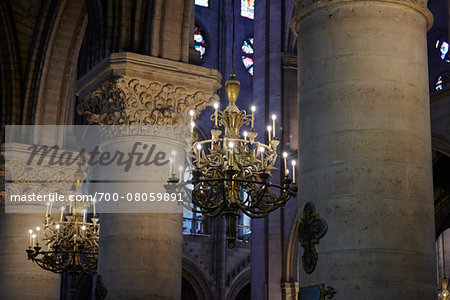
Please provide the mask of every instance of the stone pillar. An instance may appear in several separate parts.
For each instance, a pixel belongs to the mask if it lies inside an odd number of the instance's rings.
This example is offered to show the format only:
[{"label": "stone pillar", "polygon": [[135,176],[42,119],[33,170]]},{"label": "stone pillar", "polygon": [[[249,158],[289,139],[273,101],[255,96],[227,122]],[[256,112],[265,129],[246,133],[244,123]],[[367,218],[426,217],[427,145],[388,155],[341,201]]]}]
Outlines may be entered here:
[{"label": "stone pillar", "polygon": [[[130,53],[116,53],[78,81],[80,98],[83,99],[78,109],[79,113],[87,115],[90,122],[101,124],[168,125],[190,124],[189,110],[194,108],[196,116],[207,106],[218,100],[214,93],[220,86],[221,77],[217,71],[201,67],[159,58]],[[182,214],[159,213],[157,214],[102,214],[101,219],[102,228],[99,249],[99,272],[108,291],[108,298],[115,299],[181,299],[182,225]]]},{"label": "stone pillar", "polygon": [[426,1],[391,0],[387,1],[328,1],[298,0],[292,27],[298,34],[299,125],[300,195],[300,210],[306,202],[313,202],[317,212],[328,224],[328,232],[315,247],[318,254],[318,264],[311,274],[305,273],[301,265],[300,286],[304,287],[323,283],[338,291],[334,299],[435,299],[435,245],[432,186],[429,99],[428,90],[426,32],[432,22],[432,17],[426,7]]}]

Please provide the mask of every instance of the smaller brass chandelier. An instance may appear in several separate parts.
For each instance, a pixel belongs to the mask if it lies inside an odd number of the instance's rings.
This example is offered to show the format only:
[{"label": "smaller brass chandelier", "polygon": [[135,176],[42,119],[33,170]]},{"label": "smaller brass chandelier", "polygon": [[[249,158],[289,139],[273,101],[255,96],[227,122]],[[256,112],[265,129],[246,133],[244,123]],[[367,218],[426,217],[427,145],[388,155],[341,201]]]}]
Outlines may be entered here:
[{"label": "smaller brass chandelier", "polygon": [[[254,118],[255,107],[251,107],[252,113],[248,114],[236,106],[236,102],[240,88],[240,84],[232,73],[225,85],[229,103],[224,111],[220,111],[218,103],[214,105],[215,110],[211,117],[215,127],[211,131],[211,139],[198,141],[194,138],[190,162],[192,174],[192,179],[188,182],[184,182],[173,173],[169,179],[166,189],[171,192],[178,193],[185,191],[190,198],[187,205],[190,210],[210,216],[223,215],[227,221],[227,239],[229,248],[234,248],[236,237],[236,219],[240,217],[240,211],[252,218],[262,218],[282,206],[291,198],[296,196],[297,190],[295,183],[295,161],[292,161],[292,180],[289,176],[289,167],[287,163],[287,153],[283,153],[284,176],[279,185],[270,181],[271,171],[277,170],[275,164],[278,156],[277,149],[279,142],[275,135],[275,128],[276,116],[272,116],[272,126],[267,127],[268,140],[267,144],[256,141],[258,134],[254,129]],[[192,131],[195,125],[193,121],[194,114],[191,110],[191,117]],[[251,126],[248,130],[241,131],[242,126]],[[189,185],[193,190],[186,190]]]},{"label": "smaller brass chandelier", "polygon": [[[53,202],[47,202],[47,208],[42,228],[39,226],[35,228],[35,233],[31,228],[29,231],[29,246],[27,250],[28,258],[44,269],[56,273],[62,273],[67,271],[71,276],[71,292],[76,292],[76,281],[77,275],[81,272],[88,274],[93,274],[97,273],[98,246],[100,227],[95,210],[95,202],[92,203],[94,213],[89,223],[86,219],[87,215],[87,207],[84,207],[85,203],[81,201],[71,201],[69,207],[63,206],[60,209],[60,213],[52,214]],[[75,195],[81,195],[81,187],[84,180],[85,176],[79,167],[74,176],[75,181],[72,189],[75,190]]]}]

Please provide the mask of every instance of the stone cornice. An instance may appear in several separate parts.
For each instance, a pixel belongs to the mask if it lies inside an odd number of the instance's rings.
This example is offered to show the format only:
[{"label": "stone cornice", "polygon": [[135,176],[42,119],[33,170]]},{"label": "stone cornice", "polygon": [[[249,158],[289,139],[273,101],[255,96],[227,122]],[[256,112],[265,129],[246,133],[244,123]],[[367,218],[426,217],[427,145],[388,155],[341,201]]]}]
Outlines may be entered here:
[{"label": "stone cornice", "polygon": [[335,5],[353,2],[372,2],[391,3],[405,6],[414,9],[423,14],[427,21],[427,29],[430,29],[433,23],[433,17],[431,13],[427,8],[427,0],[330,0],[326,1],[314,0],[293,0],[294,4],[294,12],[293,16],[291,20],[291,29],[296,36],[298,32],[298,24],[301,19],[313,12],[319,9]]},{"label": "stone cornice", "polygon": [[112,53],[110,57],[106,58],[88,73],[78,80],[76,86],[77,95],[81,98],[83,98],[98,87],[99,83],[106,81],[113,77],[120,76],[132,77],[145,79],[151,81],[159,81],[169,83],[175,85],[186,86],[191,88],[215,93],[221,86],[221,74],[217,70],[180,62],[128,52]]},{"label": "stone cornice", "polygon": [[217,70],[131,53],[117,53],[101,63],[85,76],[78,81],[78,95],[80,99],[80,103],[77,108],[79,114],[86,115],[90,124],[115,125],[182,125],[190,123],[189,109],[193,109],[196,116],[209,105],[220,100],[215,93],[221,86],[221,75]]}]

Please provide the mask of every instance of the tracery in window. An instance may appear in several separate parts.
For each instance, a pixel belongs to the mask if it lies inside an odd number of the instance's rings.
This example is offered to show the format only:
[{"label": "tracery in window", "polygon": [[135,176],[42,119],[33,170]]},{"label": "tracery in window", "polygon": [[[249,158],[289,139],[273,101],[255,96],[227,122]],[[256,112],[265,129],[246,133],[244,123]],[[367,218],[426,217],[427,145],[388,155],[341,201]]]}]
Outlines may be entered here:
[{"label": "tracery in window", "polygon": [[253,38],[247,38],[243,43],[241,47],[241,56],[242,62],[246,70],[252,75],[254,74],[253,62],[254,64],[253,57],[254,52],[253,43]]},{"label": "tracery in window", "polygon": [[241,16],[244,17],[251,19],[254,19],[254,0],[241,0]]},{"label": "tracery in window", "polygon": [[209,5],[209,0],[195,0],[195,5],[196,5],[204,7],[208,7]]},{"label": "tracery in window", "polygon": [[197,24],[194,29],[194,46],[196,50],[200,53],[200,58],[203,59],[207,49],[207,44],[204,33],[203,33],[201,29]]},{"label": "tracery in window", "polygon": [[436,91],[440,91],[444,89],[448,84],[450,81],[450,73],[444,73],[438,77],[436,81],[435,86]]},{"label": "tracery in window", "polygon": [[443,41],[437,40],[435,48],[439,50],[440,55],[441,59],[445,61],[446,62],[450,62],[449,51],[449,44],[445,41]]}]

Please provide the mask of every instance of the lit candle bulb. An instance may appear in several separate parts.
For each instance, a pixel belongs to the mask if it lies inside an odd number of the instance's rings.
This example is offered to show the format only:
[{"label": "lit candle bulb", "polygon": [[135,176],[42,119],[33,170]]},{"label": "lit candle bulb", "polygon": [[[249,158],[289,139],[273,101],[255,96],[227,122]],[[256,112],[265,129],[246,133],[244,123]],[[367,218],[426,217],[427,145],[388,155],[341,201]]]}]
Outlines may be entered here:
[{"label": "lit candle bulb", "polygon": [[46,219],[49,215],[49,210],[50,202],[47,202],[46,205],[47,206],[46,211]]},{"label": "lit candle bulb", "polygon": [[40,227],[38,227],[40,226],[36,227],[37,235],[37,244],[39,241],[39,235]]},{"label": "lit candle bulb", "polygon": [[169,179],[171,177],[172,173],[172,165],[173,159],[171,158],[169,158]]},{"label": "lit candle bulb", "polygon": [[36,236],[35,234],[32,234],[32,246],[34,247],[35,246],[35,242]]},{"label": "lit candle bulb", "polygon": [[264,153],[265,149],[264,147],[260,147],[261,159],[262,170],[263,168],[264,170]]},{"label": "lit candle bulb", "polygon": [[50,203],[49,212],[48,216],[50,217],[51,216],[52,208],[53,200],[51,200]]},{"label": "lit candle bulb", "polygon": [[84,225],[82,225],[81,228],[81,230],[84,230],[82,231],[86,230],[86,226]]},{"label": "lit candle bulb", "polygon": [[254,127],[254,113],[256,109],[256,108],[255,106],[251,106],[252,117],[251,120],[251,128],[253,131]]},{"label": "lit candle bulb", "polygon": [[179,176],[180,182],[183,182],[183,178],[182,173],[183,175],[182,171],[183,173],[183,166],[179,166],[178,171],[179,169]]},{"label": "lit candle bulb", "polygon": [[56,224],[55,228],[58,230],[60,229],[60,224]]},{"label": "lit candle bulb", "polygon": [[193,109],[192,108],[189,112],[189,114],[191,118],[191,122],[193,122],[194,118],[194,115],[195,113]]},{"label": "lit candle bulb", "polygon": [[60,222],[64,221],[63,220],[63,216],[65,209],[64,205],[63,207],[62,205],[61,209]]},{"label": "lit candle bulb", "polygon": [[268,136],[268,140],[270,143],[271,139],[271,135],[272,127],[270,126],[267,127]]},{"label": "lit candle bulb", "polygon": [[246,131],[243,132],[244,140],[246,141],[247,140],[248,132]]},{"label": "lit candle bulb", "polygon": [[33,230],[32,229],[28,229],[30,230],[28,231],[30,236],[29,247],[32,247],[32,240]]},{"label": "lit candle bulb", "polygon": [[85,223],[86,221],[86,216],[87,210],[84,208],[82,211],[83,215],[83,219],[82,222]]},{"label": "lit candle bulb", "polygon": [[287,160],[288,153],[287,152],[283,152],[284,165],[284,169],[286,176],[288,175],[288,171]]},{"label": "lit candle bulb", "polygon": [[296,162],[294,159],[291,163],[292,165],[292,169],[293,183],[295,183],[295,170]]},{"label": "lit candle bulb", "polygon": [[196,125],[195,122],[192,121],[191,124],[191,135],[193,133],[195,125]]},{"label": "lit candle bulb", "polygon": [[273,127],[273,136],[274,140],[276,136],[275,132],[276,128],[275,123],[276,118],[277,118],[275,114],[272,115]]},{"label": "lit candle bulb", "polygon": [[219,105],[218,103],[214,103],[215,115],[215,126],[219,125],[218,124],[218,111]]}]

